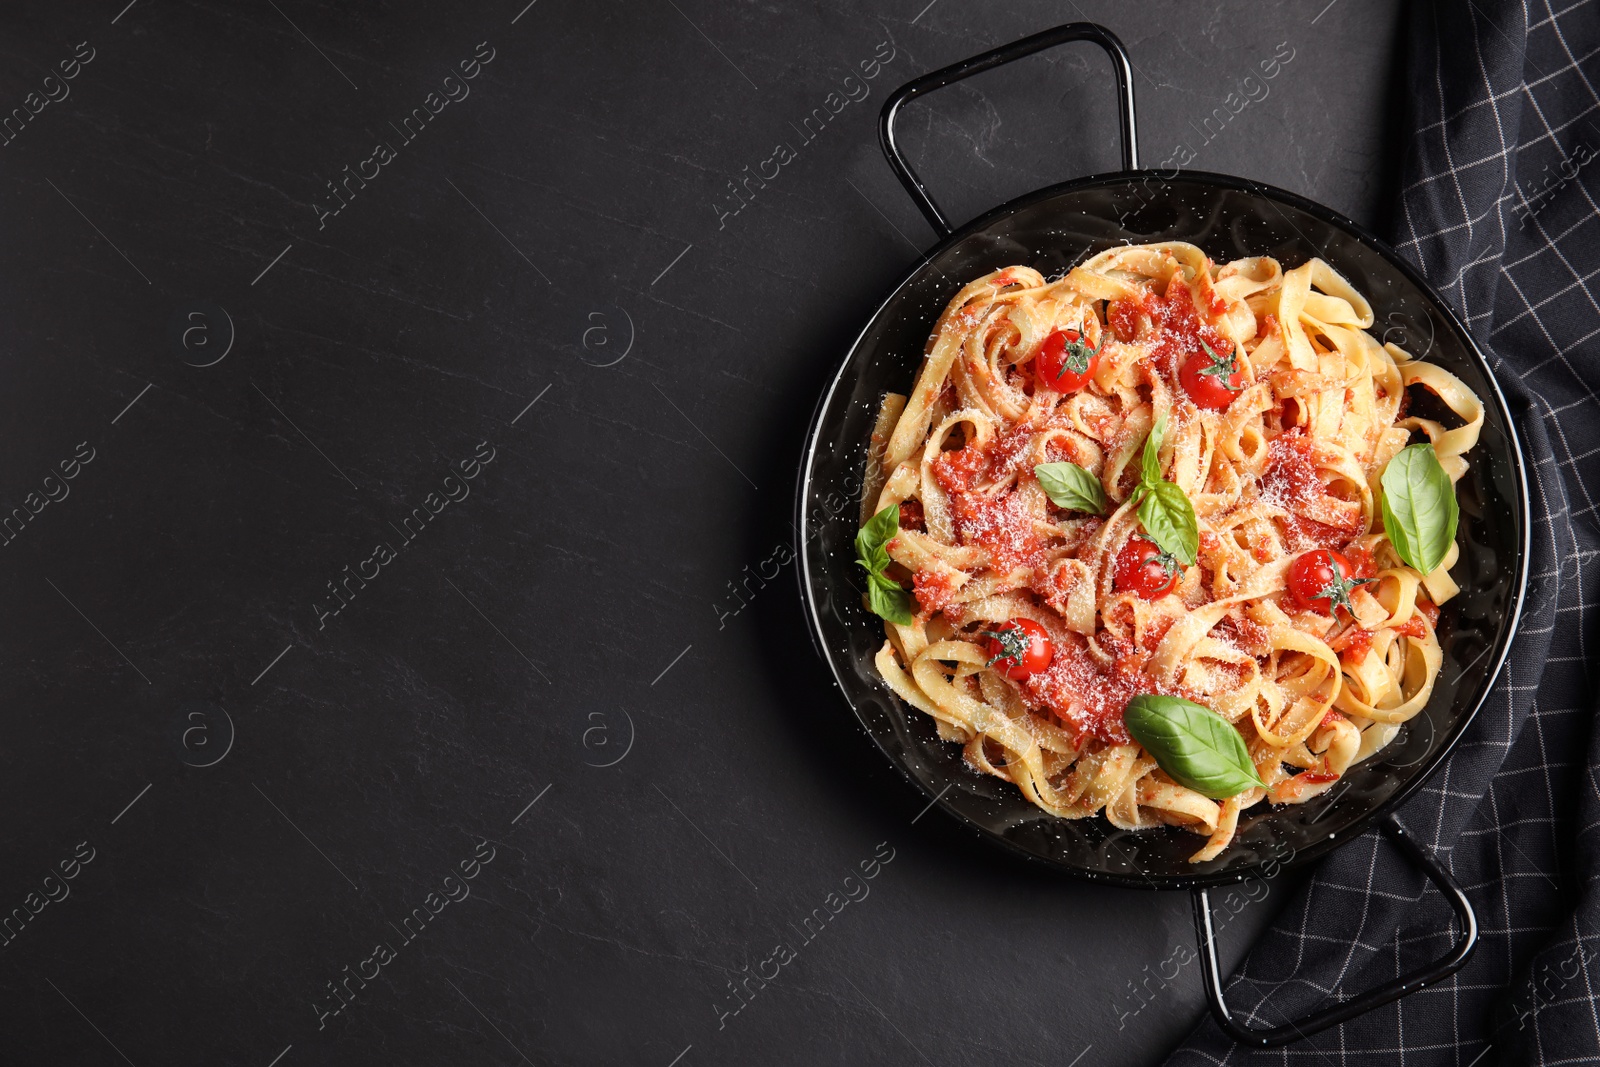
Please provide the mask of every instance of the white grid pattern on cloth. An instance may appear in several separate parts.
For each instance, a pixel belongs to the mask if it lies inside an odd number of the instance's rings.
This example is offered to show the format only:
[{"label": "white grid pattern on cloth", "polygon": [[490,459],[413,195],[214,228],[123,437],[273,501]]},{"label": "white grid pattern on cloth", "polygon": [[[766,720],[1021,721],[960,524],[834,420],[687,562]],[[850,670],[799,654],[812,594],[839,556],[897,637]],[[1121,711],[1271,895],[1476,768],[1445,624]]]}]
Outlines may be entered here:
[{"label": "white grid pattern on cloth", "polygon": [[[1555,6],[1548,0],[1418,0],[1411,12],[1408,83],[1416,132],[1405,170],[1396,246],[1424,270],[1487,350],[1512,406],[1528,459],[1534,522],[1528,598],[1521,629],[1496,688],[1453,756],[1400,812],[1406,826],[1445,860],[1474,903],[1481,925],[1479,949],[1467,967],[1443,983],[1304,1041],[1274,1050],[1241,1049],[1207,1019],[1168,1065],[1413,1064],[1488,1067],[1496,1063],[1600,1064],[1600,737],[1593,728],[1597,703],[1590,667],[1600,587],[1587,563],[1600,553],[1600,305],[1599,162],[1538,197],[1541,178],[1579,156],[1600,157],[1600,0]],[[1277,1025],[1382,983],[1445,953],[1453,937],[1448,906],[1375,830],[1328,858],[1228,982],[1229,1005],[1252,1026]]]}]

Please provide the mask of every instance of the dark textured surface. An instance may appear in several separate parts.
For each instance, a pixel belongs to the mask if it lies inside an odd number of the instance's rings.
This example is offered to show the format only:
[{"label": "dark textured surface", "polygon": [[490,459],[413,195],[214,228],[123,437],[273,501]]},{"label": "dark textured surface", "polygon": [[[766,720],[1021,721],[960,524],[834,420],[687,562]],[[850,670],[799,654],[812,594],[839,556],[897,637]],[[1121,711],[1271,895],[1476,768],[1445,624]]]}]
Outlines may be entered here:
[{"label": "dark textured surface", "polygon": [[[0,1062],[91,1064],[532,1063],[1073,1063],[1149,1063],[1177,1041],[1201,1011],[1186,899],[1061,882],[978,846],[921,807],[852,726],[805,641],[785,554],[799,438],[824,377],[882,295],[933,239],[878,157],[873,118],[887,90],[912,75],[1061,20],[1096,17],[1124,38],[1134,59],[1146,162],[1190,146],[1194,166],[1265,179],[1380,226],[1390,189],[1396,13],[1363,0],[1307,5],[819,5],[797,9],[684,2],[335,6],[275,0],[222,4],[35,4],[0,15],[0,108],[40,108],[0,150],[0,311],[8,327],[0,402],[0,514],[23,508],[0,550],[0,636],[9,712],[0,750],[0,910],[23,909],[0,953]],[[1115,158],[1105,60],[1082,44],[976,80],[909,114],[905,142],[954,217]],[[409,142],[394,128],[482,43],[494,58]],[[893,59],[808,143],[794,129],[883,43]],[[1284,41],[1294,54],[1254,101],[1205,135],[1203,121]],[[783,141],[796,156],[736,215],[726,185]],[[740,1012],[728,985],[782,941],[794,954]],[[340,212],[324,183],[362,165],[382,139],[395,154]],[[381,542],[396,553],[338,614],[327,583],[365,566]],[[365,967],[380,942],[393,956],[340,1013],[327,984]],[[1283,893],[1263,885],[1225,937],[1236,953]],[[432,494],[439,513],[409,542],[396,527]],[[468,482],[445,477],[486,440],[495,457]],[[829,903],[841,909],[809,941],[795,928]],[[86,41],[74,78],[45,82]]]}]

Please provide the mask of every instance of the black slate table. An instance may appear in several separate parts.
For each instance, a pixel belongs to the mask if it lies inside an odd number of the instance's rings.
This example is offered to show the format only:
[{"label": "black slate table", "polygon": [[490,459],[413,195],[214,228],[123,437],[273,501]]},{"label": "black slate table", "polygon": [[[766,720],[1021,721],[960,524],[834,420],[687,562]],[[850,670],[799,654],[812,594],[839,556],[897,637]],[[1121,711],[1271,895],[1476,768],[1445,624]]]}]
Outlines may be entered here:
[{"label": "black slate table", "polygon": [[[800,438],[821,383],[857,328],[933,237],[880,160],[874,118],[887,92],[915,74],[1054,23],[1095,18],[1124,38],[1136,65],[1144,157],[1275,182],[1381,227],[1396,171],[1398,13],[1383,3],[1023,3],[715,4],[697,0],[344,5],[292,0],[11,4],[0,20],[0,322],[0,665],[7,685],[0,748],[0,1062],[150,1064],[1130,1064],[1155,1062],[1202,1014],[1187,899],[1065,882],[1001,856],[948,825],[879,760],[826,683],[799,624],[787,526]],[[906,145],[958,219],[1040,185],[1117,164],[1107,62],[1078,44],[951,89],[908,115]],[[1285,892],[1250,886],[1225,934],[1235,957]]]}]

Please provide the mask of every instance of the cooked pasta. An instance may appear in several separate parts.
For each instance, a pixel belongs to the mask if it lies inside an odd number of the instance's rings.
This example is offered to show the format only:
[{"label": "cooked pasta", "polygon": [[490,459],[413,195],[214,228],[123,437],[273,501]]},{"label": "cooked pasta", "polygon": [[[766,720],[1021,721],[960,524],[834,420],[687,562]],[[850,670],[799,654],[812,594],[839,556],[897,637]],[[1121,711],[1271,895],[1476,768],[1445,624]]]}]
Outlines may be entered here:
[{"label": "cooked pasta", "polygon": [[[1232,840],[1241,812],[1256,803],[1304,803],[1386,745],[1427,702],[1441,667],[1437,609],[1458,591],[1447,570],[1456,562],[1454,489],[1483,423],[1483,404],[1458,378],[1373,337],[1369,302],[1319,258],[1288,270],[1264,255],[1216,265],[1194,244],[1168,243],[1110,248],[1053,281],[1023,265],[992,272],[962,287],[937,321],[910,394],[884,397],[868,454],[862,524],[895,507],[880,585],[909,600],[909,622],[889,621],[876,665],[884,682],[910,706],[934,718],[940,738],[962,745],[969,766],[1011,781],[1031,803],[1060,818],[1104,817],[1123,830],[1174,824],[1205,837],[1192,862],[1214,859]],[[1131,736],[1123,712],[1141,693],[1180,697],[1211,710],[1239,733],[1259,783],[1228,796],[1206,795]],[[1415,567],[1417,530],[1384,532],[1385,467],[1415,439],[1428,444],[1448,480],[1449,532],[1429,531],[1443,559],[1426,574]],[[1177,486],[1192,512],[1192,562],[1146,512],[1160,482]],[[1064,503],[1040,481],[1046,464],[1084,472],[1081,490]],[[1416,386],[1433,393],[1454,416],[1450,425],[1408,413]]]}]

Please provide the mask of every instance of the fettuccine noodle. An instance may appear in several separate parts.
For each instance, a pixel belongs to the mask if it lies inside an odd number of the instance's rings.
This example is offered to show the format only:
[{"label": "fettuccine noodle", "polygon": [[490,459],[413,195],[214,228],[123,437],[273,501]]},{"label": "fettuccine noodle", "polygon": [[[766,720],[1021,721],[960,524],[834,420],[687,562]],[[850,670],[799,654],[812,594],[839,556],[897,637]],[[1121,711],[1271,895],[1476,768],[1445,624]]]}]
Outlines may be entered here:
[{"label": "fettuccine noodle", "polygon": [[[1458,591],[1448,573],[1457,549],[1430,575],[1404,564],[1382,529],[1379,478],[1387,462],[1414,439],[1430,441],[1452,483],[1462,478],[1485,415],[1478,397],[1454,376],[1370,335],[1374,312],[1362,295],[1320,258],[1287,271],[1267,256],[1216,265],[1196,245],[1168,243],[1111,248],[1053,281],[1018,265],[979,277],[956,293],[933,330],[912,390],[884,397],[864,480],[863,521],[892,504],[900,507],[900,532],[887,546],[894,578],[913,582],[916,615],[908,626],[890,622],[875,664],[888,688],[936,722],[940,738],[963,745],[967,764],[1012,782],[1032,803],[1060,818],[1104,817],[1123,830],[1175,824],[1205,837],[1192,862],[1216,858],[1233,837],[1241,812],[1260,802],[1301,803],[1327,790],[1354,765],[1381,750],[1428,701],[1443,659],[1435,631],[1438,608]],[[1214,710],[1238,730],[1265,786],[1216,801],[1177,783],[1128,734],[1122,716],[1128,701],[1141,692],[1181,696]],[[1140,528],[1134,507],[1141,446],[1159,420],[1166,420],[1161,475],[1184,490],[1198,518],[1199,550],[1171,592],[1151,600],[1116,587],[1117,555]],[[1290,565],[1300,553],[1320,548],[1342,552],[1366,581],[1349,592],[1349,612],[1304,610],[1285,589]],[[991,665],[983,633],[1019,617],[1042,625],[1055,651],[1048,668],[1018,682]],[[1089,381],[1075,392],[1056,391],[1032,365],[1046,336],[1073,329],[1101,352]],[[1236,353],[1243,385],[1221,411],[1196,405],[1180,382],[1179,367],[1203,348]],[[1097,476],[1109,502],[1104,517],[1069,512],[1051,502],[1033,474],[1035,465],[1067,460]],[[1453,426],[1408,414],[1411,385],[1432,392],[1457,418]]]}]

